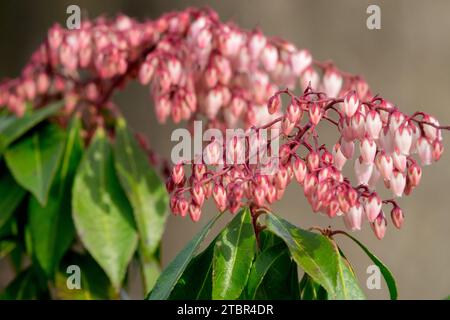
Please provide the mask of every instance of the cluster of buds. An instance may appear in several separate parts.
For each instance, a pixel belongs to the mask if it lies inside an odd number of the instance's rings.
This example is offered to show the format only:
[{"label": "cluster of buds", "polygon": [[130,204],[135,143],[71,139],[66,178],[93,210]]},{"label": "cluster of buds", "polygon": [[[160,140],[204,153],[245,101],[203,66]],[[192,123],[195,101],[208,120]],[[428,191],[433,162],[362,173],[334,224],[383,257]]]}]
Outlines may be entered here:
[{"label": "cluster of buds", "polygon": [[[351,230],[360,230],[364,219],[369,222],[377,238],[381,239],[385,235],[387,224],[383,206],[391,206],[391,218],[395,227],[400,228],[403,222],[404,214],[394,198],[410,194],[420,182],[423,166],[439,160],[443,151],[441,129],[449,129],[440,126],[436,119],[422,112],[417,112],[410,116],[403,113],[394,105],[380,97],[363,98],[354,90],[349,91],[341,97],[333,98],[308,86],[301,96],[296,96],[288,90],[277,91],[267,102],[268,113],[281,115],[258,129],[279,126],[282,143],[276,156],[271,157],[271,161],[276,160],[277,169],[269,174],[261,174],[261,167],[251,163],[249,153],[245,150],[252,142],[248,135],[245,144],[237,147],[235,143],[225,143],[223,159],[238,150],[244,154],[244,163],[232,163],[223,161],[218,164],[209,161],[178,164],[174,167],[167,187],[171,195],[171,208],[174,213],[184,216],[188,213],[195,222],[199,219],[204,201],[212,195],[219,210],[234,213],[243,205],[264,209],[281,198],[290,182],[295,181],[303,187],[304,193],[314,212],[320,212],[331,217],[342,216],[346,227]],[[318,141],[317,126],[322,120],[336,127],[339,141],[330,149]],[[392,192],[393,198],[383,200],[377,192],[378,180],[383,180],[384,186]],[[342,172],[346,162],[354,161],[354,178],[345,177]],[[211,157],[214,141],[205,148],[203,161]],[[281,97],[285,93],[290,99],[290,104],[282,111]],[[191,165],[191,175],[187,178],[186,165]],[[269,146],[270,140],[265,142]]]},{"label": "cluster of buds", "polygon": [[102,113],[97,111],[103,108],[116,108],[111,101],[112,94],[131,80],[136,79],[142,84],[148,86],[154,102],[156,117],[163,124],[169,117],[176,123],[183,120],[192,121],[202,117],[208,119],[210,127],[221,128],[259,126],[277,117],[268,113],[266,102],[280,88],[294,89],[298,83],[304,90],[307,86],[323,91],[330,97],[338,97],[345,91],[355,89],[362,98],[370,95],[366,82],[359,77],[341,72],[331,63],[314,62],[308,50],[298,49],[293,44],[278,38],[267,37],[259,30],[248,31],[240,29],[231,23],[222,23],[213,10],[188,8],[184,11],[168,13],[156,20],[140,22],[123,15],[113,19],[99,18],[92,21],[83,21],[79,29],[67,30],[57,24],[49,30],[47,38],[35,52],[19,78],[5,81],[0,84],[0,106],[6,106],[19,116],[25,112],[27,103],[36,108],[56,99],[64,99],[69,114],[74,110],[89,111],[89,115]]},{"label": "cluster of buds", "polygon": [[[254,157],[246,150],[255,143],[247,133],[243,141],[236,139],[223,142],[213,141],[206,147],[204,157],[175,165],[167,183],[171,198],[170,206],[174,213],[184,216],[189,213],[193,221],[199,221],[204,201],[212,196],[219,210],[235,212],[243,205],[264,209],[281,198],[288,184],[295,179],[301,186],[314,211],[324,213],[331,217],[342,216],[349,229],[359,230],[364,216],[370,222],[377,237],[382,238],[387,228],[383,205],[392,205],[392,223],[400,229],[404,214],[394,199],[382,200],[376,190],[378,179],[397,197],[410,193],[421,181],[422,167],[440,159],[443,149],[441,127],[435,118],[422,112],[406,115],[390,102],[372,94],[366,82],[359,76],[340,71],[330,62],[315,62],[309,52],[279,38],[265,36],[260,30],[245,31],[230,23],[222,23],[213,10],[189,8],[183,11],[168,13],[156,20],[140,22],[122,15],[114,19],[100,18],[82,23],[79,30],[66,30],[57,24],[50,29],[47,38],[34,54],[19,78],[0,83],[0,108],[5,107],[20,117],[25,112],[27,102],[36,109],[53,100],[64,100],[67,114],[87,111],[87,119],[95,119],[91,127],[98,125],[107,110],[116,110],[111,100],[113,93],[134,78],[148,87],[155,103],[156,118],[163,124],[169,117],[176,123],[185,120],[190,125],[194,120],[205,119],[209,128],[225,129],[239,127],[255,129],[280,128],[280,134],[281,146],[275,156],[272,149],[270,167],[277,166],[270,175],[253,163]],[[338,129],[338,140],[332,148],[319,144],[317,125],[324,120]],[[343,165],[354,160],[355,179],[342,176]],[[304,93],[297,97],[291,92],[298,84]],[[282,95],[287,95],[291,103],[283,108]],[[257,142],[270,148],[272,140]],[[229,164],[228,158],[243,160]],[[185,168],[190,165],[190,176]]]}]

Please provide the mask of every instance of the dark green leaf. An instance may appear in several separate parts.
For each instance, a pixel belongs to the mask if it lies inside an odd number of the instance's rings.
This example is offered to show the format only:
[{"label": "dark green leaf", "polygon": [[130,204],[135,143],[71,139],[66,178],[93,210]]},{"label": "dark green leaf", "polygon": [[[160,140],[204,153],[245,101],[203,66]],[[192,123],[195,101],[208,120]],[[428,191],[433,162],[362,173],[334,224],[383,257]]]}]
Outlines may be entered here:
[{"label": "dark green leaf", "polygon": [[136,248],[137,242],[137,237],[132,214],[132,209],[121,187],[115,172],[112,153],[105,131],[100,128],[95,134],[88,149],[85,154],[76,174],[72,195],[73,217],[78,235],[87,249],[107,274],[116,290],[118,291],[126,273],[127,267]]},{"label": "dark green leaf", "polygon": [[291,261],[288,249],[284,243],[280,243],[270,247],[258,255],[252,266],[247,285],[246,292],[247,290],[246,298],[251,300],[255,299],[294,299],[298,297],[298,285],[291,286],[293,283],[297,284],[299,279],[296,279],[297,271],[297,265]]},{"label": "dark green leaf", "polygon": [[212,296],[212,267],[214,250],[215,240],[204,251],[193,258],[170,295],[170,300],[210,300]]},{"label": "dark green leaf", "polygon": [[51,278],[56,270],[60,260],[72,242],[75,232],[71,212],[71,191],[75,173],[82,155],[82,149],[83,147],[80,132],[81,125],[80,121],[77,117],[72,120],[70,127],[69,127],[63,155],[61,165],[50,190],[48,202],[44,207],[34,198],[30,199],[29,212],[29,222],[35,257],[47,276]]},{"label": "dark green leaf", "polygon": [[4,291],[0,298],[4,300],[30,300],[37,299],[48,298],[48,293],[46,289],[45,284],[39,278],[33,269],[30,267],[19,274],[8,286]]},{"label": "dark green leaf", "polygon": [[256,246],[256,240],[250,210],[246,207],[237,215],[221,233],[216,241],[214,252],[213,269],[213,282],[212,299],[238,299],[246,285],[254,257]]},{"label": "dark green leaf", "polygon": [[[115,295],[112,287],[107,276],[97,263],[89,256],[71,253],[63,259],[55,280],[55,298],[65,300],[104,300],[113,298]],[[73,266],[79,267],[80,275],[80,289],[73,288],[69,290],[68,281],[71,282],[70,276],[75,276],[75,272],[68,267]]]},{"label": "dark green leaf", "polygon": [[167,299],[193,257],[199,246],[206,236],[215,222],[221,216],[219,214],[205,225],[197,235],[192,239],[189,242],[183,249],[162,272],[153,289],[149,294],[146,299],[151,300],[163,300]]},{"label": "dark green leaf", "polygon": [[325,289],[316,282],[306,273],[305,273],[302,279],[301,284],[301,299],[304,300],[327,300],[327,293]]},{"label": "dark green leaf", "polygon": [[10,144],[20,137],[29,130],[42,121],[47,118],[55,114],[63,105],[63,103],[59,102],[45,107],[30,113],[26,113],[23,117],[18,118],[14,116],[6,116],[0,118],[0,154],[2,154]]},{"label": "dark green leaf", "polygon": [[265,220],[266,228],[284,240],[290,251],[292,256],[299,266],[315,281],[324,287],[332,297],[336,297],[336,291],[338,268],[339,257],[336,253],[334,248],[330,241],[324,236],[297,228],[283,219],[272,214],[267,214]]},{"label": "dark green leaf", "polygon": [[0,230],[10,218],[20,203],[23,199],[26,193],[26,191],[17,184],[7,169],[2,166],[0,170],[3,170],[2,174],[0,178]]},{"label": "dark green leaf", "polygon": [[395,279],[390,271],[375,255],[371,253],[367,247],[366,247],[359,241],[355,238],[349,234],[345,232],[342,233],[347,236],[360,246],[361,248],[369,257],[379,268],[387,284],[390,294],[391,301],[392,300],[396,300],[398,296],[398,293],[396,285]]},{"label": "dark green leaf", "polygon": [[[147,293],[153,285],[152,274],[152,260],[154,260],[154,254],[158,247],[163,233],[168,211],[167,209],[168,199],[167,193],[165,187],[149,163],[147,155],[143,151],[127,128],[125,120],[121,118],[117,121],[116,132],[116,137],[114,150],[115,166],[121,184],[133,208],[134,216],[140,238],[139,252],[145,278],[146,288]],[[148,265],[150,266],[150,270],[146,270]]]},{"label": "dark green leaf", "polygon": [[5,153],[6,162],[12,174],[17,182],[23,187],[32,193],[42,205],[46,204],[49,191],[52,182],[58,168],[64,147],[65,136],[64,132],[55,125],[48,125],[28,136],[25,137],[10,147]]}]

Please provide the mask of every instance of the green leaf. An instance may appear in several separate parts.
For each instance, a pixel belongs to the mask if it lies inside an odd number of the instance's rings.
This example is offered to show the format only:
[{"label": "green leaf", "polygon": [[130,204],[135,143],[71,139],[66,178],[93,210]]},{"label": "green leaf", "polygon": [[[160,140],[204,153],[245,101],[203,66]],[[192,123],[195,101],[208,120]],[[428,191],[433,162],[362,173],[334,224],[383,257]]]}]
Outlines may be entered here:
[{"label": "green leaf", "polygon": [[121,187],[115,172],[113,161],[112,151],[104,130],[100,127],[95,134],[88,149],[85,154],[76,174],[72,195],[72,213],[78,235],[87,249],[107,274],[116,290],[119,291],[122,282],[126,273],[128,265],[136,248],[137,242],[137,237],[132,214],[132,209]]},{"label": "green leaf", "polygon": [[[65,300],[104,300],[114,298],[115,294],[107,276],[97,263],[88,255],[83,255],[70,252],[62,261],[55,280],[55,298]],[[80,268],[80,289],[75,288],[69,289],[68,283],[73,284],[74,280],[75,272],[69,268],[71,266],[76,266]]]},{"label": "green leaf", "polygon": [[307,273],[305,273],[301,281],[300,288],[301,286],[301,299],[304,300],[327,300],[327,293],[325,289],[319,284],[312,279]]},{"label": "green leaf", "polygon": [[[115,166],[119,180],[133,208],[134,216],[140,238],[139,252],[146,284],[146,293],[150,290],[153,285],[152,280],[152,269],[155,251],[157,250],[164,230],[164,226],[167,219],[168,213],[167,207],[168,203],[168,197],[165,187],[158,176],[150,165],[147,156],[140,147],[128,129],[124,119],[120,118],[117,122],[116,131],[116,137],[114,150]],[[148,271],[146,266],[151,266]]]},{"label": "green leaf", "polygon": [[350,266],[344,258],[340,257],[338,268],[338,284],[336,290],[337,294],[336,295],[336,299],[343,300],[362,300],[366,299],[365,295],[359,286],[358,281],[355,275],[352,271]]},{"label": "green leaf", "polygon": [[280,243],[272,246],[258,255],[252,267],[249,277],[246,289],[246,298],[251,300],[258,299],[281,299],[285,300],[290,299],[296,299],[298,295],[297,265],[291,261],[288,249],[284,243]]},{"label": "green leaf", "polygon": [[396,285],[395,279],[391,272],[390,271],[375,255],[371,253],[367,247],[366,247],[359,241],[355,238],[349,234],[345,232],[341,233],[345,235],[351,239],[357,244],[361,247],[361,248],[368,256],[379,268],[387,284],[390,294],[391,301],[392,300],[396,300],[398,296],[398,291]]},{"label": "green leaf", "polygon": [[12,251],[16,248],[16,242],[11,240],[2,240],[4,241],[0,241],[0,259],[5,257]]},{"label": "green leaf", "polygon": [[65,136],[64,132],[55,125],[47,125],[29,136],[25,137],[10,147],[5,153],[6,162],[12,174],[17,182],[24,188],[32,193],[42,205],[46,204],[50,187],[59,165],[64,147]]},{"label": "green leaf", "polygon": [[0,229],[7,223],[14,212],[23,199],[26,193],[26,191],[17,184],[7,169],[1,166],[2,174],[0,178]]},{"label": "green leaf", "polygon": [[211,300],[212,294],[212,269],[215,240],[204,251],[192,259],[173,290],[170,296],[170,300]]},{"label": "green leaf", "polygon": [[273,232],[285,242],[289,249],[293,258],[302,269],[315,281],[325,288],[332,298],[337,296],[336,292],[338,268],[339,257],[330,241],[325,236],[300,229],[279,217],[272,214],[267,214],[265,221],[266,228]]},{"label": "green leaf", "polygon": [[162,272],[153,289],[146,298],[149,300],[163,300],[167,299],[193,257],[193,256],[213,225],[221,215],[219,214],[208,222],[183,249]]},{"label": "green leaf", "polygon": [[83,143],[80,135],[81,123],[77,116],[72,121],[69,127],[63,155],[61,165],[50,190],[49,197],[46,205],[42,206],[35,198],[30,199],[29,210],[29,218],[31,237],[35,255],[40,266],[44,271],[48,278],[52,278],[56,270],[60,260],[70,245],[73,240],[75,232],[71,212],[71,192],[75,173],[82,155]]},{"label": "green leaf", "polygon": [[63,106],[63,102],[57,102],[35,111],[30,113],[26,113],[23,117],[7,116],[0,118],[0,154],[2,154],[10,144],[20,137],[29,130],[45,119],[53,115]]},{"label": "green leaf", "polygon": [[48,298],[48,293],[44,285],[37,275],[34,270],[30,267],[19,274],[8,286],[4,291],[0,297],[0,299],[7,300],[31,300],[44,298]]},{"label": "green leaf", "polygon": [[215,245],[213,265],[213,283],[212,298],[221,300],[226,299],[238,299],[246,285],[251,268],[255,253],[256,245],[256,240],[252,222],[252,219],[249,208],[245,208],[237,215],[221,233],[218,237]]}]

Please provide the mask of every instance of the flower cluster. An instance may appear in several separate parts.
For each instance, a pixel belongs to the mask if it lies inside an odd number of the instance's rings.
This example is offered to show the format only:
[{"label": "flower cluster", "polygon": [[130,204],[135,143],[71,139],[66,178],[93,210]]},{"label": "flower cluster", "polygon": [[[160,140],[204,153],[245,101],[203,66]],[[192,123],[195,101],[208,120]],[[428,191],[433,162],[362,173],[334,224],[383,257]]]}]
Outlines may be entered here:
[{"label": "flower cluster", "polygon": [[[378,96],[373,96],[366,82],[359,76],[346,73],[335,67],[333,63],[315,61],[309,52],[279,38],[265,36],[260,30],[245,31],[230,23],[222,23],[213,10],[189,8],[181,12],[172,12],[152,21],[139,22],[123,15],[113,19],[99,18],[93,21],[84,21],[79,30],[66,30],[57,24],[51,28],[47,38],[34,54],[19,78],[0,83],[0,104],[19,116],[25,112],[27,102],[37,109],[52,100],[65,100],[65,113],[79,112],[87,114],[85,128],[96,127],[107,110],[117,111],[111,99],[114,92],[133,79],[148,87],[155,104],[156,118],[163,124],[169,117],[175,122],[205,119],[208,127],[221,129],[240,127],[255,129],[280,128],[282,144],[276,156],[269,152],[276,163],[276,170],[271,174],[262,174],[261,165],[254,164],[248,147],[255,143],[247,133],[243,140],[235,138],[224,142],[213,141],[206,147],[205,158],[191,163],[179,163],[173,167],[167,187],[171,195],[171,210],[184,217],[188,212],[194,221],[199,221],[204,201],[212,196],[219,210],[235,212],[243,205],[264,209],[281,198],[288,184],[295,180],[303,187],[304,193],[315,212],[322,212],[331,217],[342,216],[349,229],[359,230],[364,216],[370,222],[377,238],[383,238],[386,228],[386,219],[382,205],[390,205],[393,224],[400,229],[404,214],[394,199],[382,200],[375,187],[380,179],[396,198],[409,193],[420,183],[422,167],[440,159],[443,149],[441,127],[435,118],[422,112],[406,115],[393,104]],[[336,127],[339,137],[332,148],[319,144],[317,127],[323,121]],[[345,164],[354,158],[355,177],[352,181],[342,173]],[[231,164],[220,156],[245,159]],[[271,149],[272,138],[257,142]],[[292,93],[298,84],[303,92],[299,97]],[[282,95],[291,100],[284,109]],[[221,154],[218,150],[224,147],[226,152]]]},{"label": "flower cluster", "polygon": [[[277,157],[278,168],[273,174],[265,175],[259,173],[259,167],[248,163],[249,157],[243,146],[228,142],[224,147],[229,155],[244,151],[246,162],[222,165],[192,163],[191,177],[186,177],[185,164],[177,164],[173,169],[167,188],[172,192],[171,205],[172,211],[183,216],[189,213],[194,222],[199,219],[204,201],[212,195],[219,210],[223,211],[228,209],[234,214],[243,204],[263,209],[281,198],[288,184],[294,180],[301,185],[314,212],[322,212],[330,217],[343,216],[346,227],[352,230],[360,230],[364,218],[369,221],[376,236],[380,239],[384,237],[387,222],[382,205],[392,205],[391,216],[393,224],[398,228],[402,226],[404,215],[394,198],[382,200],[376,189],[378,180],[382,180],[395,198],[410,194],[420,181],[422,173],[421,165],[427,165],[440,159],[443,151],[441,129],[449,129],[440,126],[435,118],[420,111],[410,116],[403,113],[395,106],[380,97],[364,100],[354,91],[349,91],[340,98],[330,98],[325,94],[308,87],[301,96],[296,96],[287,90],[280,91],[270,98],[267,107],[272,115],[281,111],[281,94],[289,95],[290,102],[282,114],[264,127],[279,125],[283,142]],[[326,121],[337,128],[339,134],[337,143],[330,149],[318,142],[317,125],[322,121]],[[354,184],[341,173],[345,164],[354,158]],[[208,159],[210,151],[213,142],[205,148]],[[250,144],[250,138],[246,136],[246,146]]]}]

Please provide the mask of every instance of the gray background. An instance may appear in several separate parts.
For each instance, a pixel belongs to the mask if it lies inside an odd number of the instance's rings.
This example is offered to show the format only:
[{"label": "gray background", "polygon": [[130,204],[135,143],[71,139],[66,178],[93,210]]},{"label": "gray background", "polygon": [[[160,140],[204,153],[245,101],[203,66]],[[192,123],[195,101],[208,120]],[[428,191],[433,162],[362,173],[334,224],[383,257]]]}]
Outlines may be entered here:
[{"label": "gray background", "polygon": [[[68,4],[79,4],[91,18],[103,14],[112,16],[120,12],[139,18],[156,18],[163,12],[185,8],[190,5],[197,6],[209,5],[218,11],[222,20],[232,20],[245,29],[260,26],[266,34],[282,36],[303,48],[308,48],[317,60],[333,59],[342,70],[363,75],[374,91],[395,102],[407,113],[422,110],[434,114],[444,123],[450,123],[450,40],[450,1],[442,0],[426,1],[363,1],[359,0],[331,1],[261,1],[251,0],[229,1],[136,1],[114,0],[110,1],[0,1],[0,78],[17,76],[31,53],[45,36],[47,29],[55,22],[64,23]],[[448,207],[450,178],[449,155],[445,152],[441,162],[425,169],[421,185],[412,196],[399,200],[406,214],[405,227],[399,232],[390,224],[384,241],[377,241],[367,224],[356,236],[389,266],[397,279],[401,299],[440,299],[450,294],[450,253],[448,248],[450,215]],[[147,89],[133,84],[115,98],[134,129],[148,134],[154,149],[166,155],[170,154],[170,135],[173,125],[158,126],[156,122]],[[343,228],[342,222],[313,214],[305,200],[299,187],[292,185],[283,199],[274,210],[299,226],[308,227],[314,225]],[[198,224],[170,216],[163,241],[163,261],[165,266],[215,211],[210,205]],[[354,265],[363,284],[367,278],[366,269],[371,261],[353,244],[340,237],[339,242]],[[369,4],[380,4],[382,16],[382,30],[371,31],[366,28],[366,9]],[[387,298],[386,287],[383,282],[381,290],[365,290],[370,298]],[[10,278],[4,263],[0,262],[0,288]],[[335,132],[326,130],[322,133],[336,139]],[[222,219],[222,224],[231,219],[227,213]],[[133,297],[139,297],[138,289],[133,289]],[[449,143],[445,139],[444,146],[449,149]]]}]

